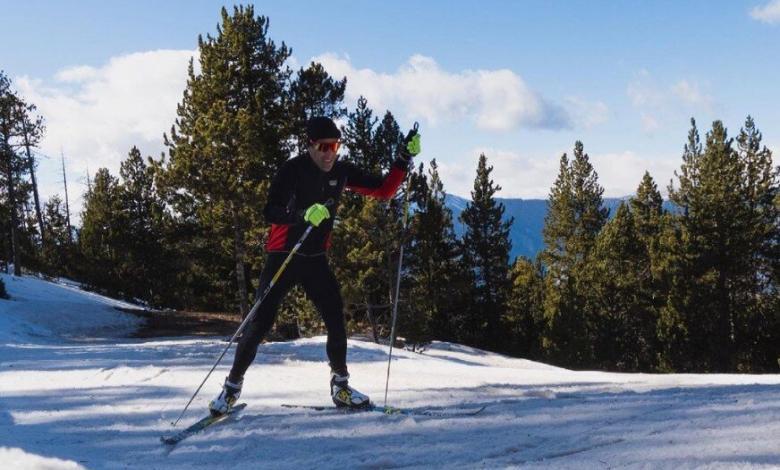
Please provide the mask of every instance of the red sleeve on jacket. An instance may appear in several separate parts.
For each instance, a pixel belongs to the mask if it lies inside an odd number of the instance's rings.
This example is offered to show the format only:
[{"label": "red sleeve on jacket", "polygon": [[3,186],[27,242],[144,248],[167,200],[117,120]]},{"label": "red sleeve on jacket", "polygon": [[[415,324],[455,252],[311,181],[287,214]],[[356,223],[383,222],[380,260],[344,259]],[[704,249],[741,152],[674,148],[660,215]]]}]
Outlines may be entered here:
[{"label": "red sleeve on jacket", "polygon": [[393,197],[406,176],[406,171],[397,165],[393,165],[389,173],[383,178],[368,174],[363,172],[356,167],[350,166],[347,179],[346,188],[363,195],[372,197],[383,200],[388,200]]}]

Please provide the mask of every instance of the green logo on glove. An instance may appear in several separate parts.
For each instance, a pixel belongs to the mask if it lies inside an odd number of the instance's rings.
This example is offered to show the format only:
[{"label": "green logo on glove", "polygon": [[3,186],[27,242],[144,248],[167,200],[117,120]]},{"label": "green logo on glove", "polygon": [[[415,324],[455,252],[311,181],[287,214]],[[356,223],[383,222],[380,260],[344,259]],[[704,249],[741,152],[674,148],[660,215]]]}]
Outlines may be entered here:
[{"label": "green logo on glove", "polygon": [[308,208],[305,212],[304,216],[304,220],[317,228],[323,220],[328,219],[330,215],[329,211],[326,206],[318,203],[315,203]]},{"label": "green logo on glove", "polygon": [[416,134],[411,137],[408,141],[406,145],[406,149],[409,155],[414,156],[418,155],[421,150],[421,138],[420,134]]}]

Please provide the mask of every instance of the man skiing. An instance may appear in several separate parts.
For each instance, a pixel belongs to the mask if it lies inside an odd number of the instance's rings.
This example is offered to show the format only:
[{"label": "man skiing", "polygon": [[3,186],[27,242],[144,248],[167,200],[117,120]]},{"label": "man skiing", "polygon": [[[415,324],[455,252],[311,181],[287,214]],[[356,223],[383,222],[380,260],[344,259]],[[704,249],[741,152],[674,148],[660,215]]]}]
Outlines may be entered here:
[{"label": "man skiing", "polygon": [[281,167],[271,184],[264,212],[265,219],[272,224],[266,247],[267,261],[261,273],[258,292],[264,292],[290,252],[310,224],[314,228],[270,290],[238,341],[232,368],[219,395],[208,404],[212,415],[226,414],[237,401],[241,392],[244,374],[254,359],[260,342],[272,327],[283,298],[294,285],[300,284],[323,318],[327,331],[326,351],[331,369],[330,389],[333,402],[339,407],[363,408],[370,405],[369,397],[348,385],[349,375],[346,362],[347,341],[342,299],[338,282],[329,266],[326,253],[329,247],[333,220],[343,190],[347,189],[364,195],[386,200],[393,196],[405,177],[410,165],[411,158],[420,152],[420,136],[414,129],[409,132],[389,173],[384,177],[368,174],[350,163],[338,160],[341,133],[335,123],[327,117],[317,116],[307,121],[308,153],[288,160]]}]

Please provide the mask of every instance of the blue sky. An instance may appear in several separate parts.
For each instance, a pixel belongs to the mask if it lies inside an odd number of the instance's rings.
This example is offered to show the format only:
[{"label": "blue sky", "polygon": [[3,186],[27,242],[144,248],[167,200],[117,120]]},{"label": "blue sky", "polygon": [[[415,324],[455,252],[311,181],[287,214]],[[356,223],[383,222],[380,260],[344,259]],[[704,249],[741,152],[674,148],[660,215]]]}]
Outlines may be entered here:
[{"label": "blue sky", "polygon": [[[294,67],[319,59],[333,75],[348,76],[348,107],[353,108],[357,97],[364,94],[379,115],[388,107],[404,128],[419,120],[423,131],[424,161],[435,157],[441,165],[446,191],[468,197],[480,151],[486,153],[505,197],[545,198],[556,176],[560,154],[571,151],[575,140],[583,141],[609,197],[631,194],[647,169],[665,189],[679,163],[691,116],[704,132],[715,118],[723,120],[733,136],[749,114],[753,115],[771,149],[780,150],[780,0],[725,1],[413,2],[257,2],[255,12],[271,17],[270,37],[292,47]],[[138,145],[144,154],[157,155],[162,149],[162,133],[170,128],[184,84],[187,60],[196,50],[198,34],[215,33],[222,3],[209,1],[61,2],[60,1],[0,1],[5,20],[0,33],[0,67],[14,80],[15,88],[39,107],[49,126],[41,151],[56,158],[63,149],[73,181],[83,186],[86,173],[105,165],[115,172],[131,145]],[[40,178],[46,195],[59,191],[58,161],[42,159]]]}]

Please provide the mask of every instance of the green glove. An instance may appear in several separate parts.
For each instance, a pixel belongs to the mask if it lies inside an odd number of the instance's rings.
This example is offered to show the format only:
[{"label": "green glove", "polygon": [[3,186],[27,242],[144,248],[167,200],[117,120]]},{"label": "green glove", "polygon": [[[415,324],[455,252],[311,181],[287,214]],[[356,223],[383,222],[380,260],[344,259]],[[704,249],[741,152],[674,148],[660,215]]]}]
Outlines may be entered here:
[{"label": "green glove", "polygon": [[413,157],[419,154],[421,150],[421,135],[413,130],[414,134],[407,136],[405,149],[405,153],[412,157]]},{"label": "green glove", "polygon": [[317,203],[315,203],[308,208],[305,212],[304,216],[304,220],[317,228],[323,220],[330,218],[330,214],[328,208],[324,205]]}]

